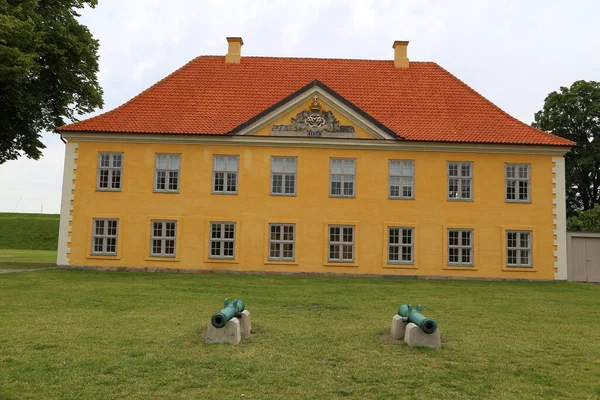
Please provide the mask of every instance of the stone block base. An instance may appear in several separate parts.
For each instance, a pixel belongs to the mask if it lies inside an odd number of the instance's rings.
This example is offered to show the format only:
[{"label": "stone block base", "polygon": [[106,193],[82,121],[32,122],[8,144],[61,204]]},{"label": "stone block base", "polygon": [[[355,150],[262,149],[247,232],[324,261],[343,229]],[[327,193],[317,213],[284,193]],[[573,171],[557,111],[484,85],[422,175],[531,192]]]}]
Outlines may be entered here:
[{"label": "stone block base", "polygon": [[406,326],[408,323],[403,322],[401,317],[402,316],[395,314],[392,320],[391,331],[391,339],[394,340],[400,340],[404,339]]},{"label": "stone block base", "polygon": [[221,343],[238,344],[241,340],[241,336],[240,321],[236,317],[230,319],[223,328],[215,328],[209,320],[207,331],[206,329],[205,342],[208,343]]},{"label": "stone block base", "polygon": [[241,336],[246,338],[251,336],[251,316],[248,310],[244,310],[241,314],[240,324],[241,332]]},{"label": "stone block base", "polygon": [[439,349],[441,346],[440,332],[438,328],[434,333],[428,334],[422,331],[420,327],[413,323],[408,323],[405,330],[404,339],[405,343],[410,347],[423,347]]}]

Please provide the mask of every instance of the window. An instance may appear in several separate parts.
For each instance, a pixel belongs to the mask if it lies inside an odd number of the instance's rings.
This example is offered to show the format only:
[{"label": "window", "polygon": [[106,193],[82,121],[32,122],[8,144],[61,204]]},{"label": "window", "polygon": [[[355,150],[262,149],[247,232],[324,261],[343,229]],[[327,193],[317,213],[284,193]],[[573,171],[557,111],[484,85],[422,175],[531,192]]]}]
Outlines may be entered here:
[{"label": "window", "polygon": [[530,202],[530,164],[505,164],[506,194],[506,201],[513,202]]},{"label": "window", "polygon": [[389,160],[389,197],[397,199],[414,199],[414,161],[410,160]]},{"label": "window", "polygon": [[296,183],[297,159],[293,157],[272,157],[271,174],[271,194],[276,195],[296,195]]},{"label": "window", "polygon": [[532,235],[531,231],[506,231],[507,267],[524,268],[532,268]]},{"label": "window", "polygon": [[414,229],[412,228],[388,227],[388,263],[393,264],[397,263],[410,264],[414,263],[413,256],[413,246],[414,248],[413,233]]},{"label": "window", "polygon": [[355,197],[355,169],[356,159],[342,159],[332,158],[330,161],[330,196],[335,197]]},{"label": "window", "polygon": [[179,192],[180,159],[180,154],[156,154],[155,165],[155,183],[154,190],[160,192]]},{"label": "window", "polygon": [[332,262],[354,262],[354,226],[347,226],[329,225],[329,245],[328,260]]},{"label": "window", "polygon": [[270,231],[269,242],[269,260],[274,260],[293,261],[294,259],[295,243],[295,224],[270,224],[269,227]]},{"label": "window", "polygon": [[94,224],[92,238],[92,255],[117,255],[117,249],[118,225],[118,219],[94,219]]},{"label": "window", "polygon": [[177,221],[154,221],[153,219],[152,224],[151,247],[151,256],[162,257],[175,257],[176,253],[176,235]]},{"label": "window", "polygon": [[97,183],[97,189],[102,190],[111,191],[109,190],[120,191],[121,189],[122,174],[123,162],[123,153],[99,153]]},{"label": "window", "polygon": [[455,200],[472,200],[472,162],[448,162],[448,199]]},{"label": "window", "polygon": [[448,232],[448,266],[473,266],[473,230],[449,229]]},{"label": "window", "polygon": [[214,156],[213,163],[213,193],[230,194],[237,194],[237,189],[238,161],[238,156]]},{"label": "window", "polygon": [[233,259],[235,252],[235,223],[231,222],[211,222],[210,245],[210,258],[225,259]]}]

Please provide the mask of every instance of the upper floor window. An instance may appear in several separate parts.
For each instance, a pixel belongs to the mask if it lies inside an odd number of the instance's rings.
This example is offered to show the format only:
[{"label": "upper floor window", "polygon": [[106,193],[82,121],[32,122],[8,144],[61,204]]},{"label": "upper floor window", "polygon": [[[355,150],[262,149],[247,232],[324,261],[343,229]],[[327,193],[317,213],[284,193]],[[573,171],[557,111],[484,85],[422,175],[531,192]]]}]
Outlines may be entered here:
[{"label": "upper floor window", "polygon": [[354,226],[329,225],[329,243],[328,260],[331,262],[354,262]]},{"label": "upper floor window", "polygon": [[531,231],[507,231],[506,234],[507,267],[526,268],[532,268],[532,235]]},{"label": "upper floor window", "polygon": [[507,163],[505,166],[506,192],[506,201],[511,202],[530,202],[530,164],[511,164]]},{"label": "upper floor window", "polygon": [[118,219],[94,219],[94,224],[92,236],[92,255],[117,255]]},{"label": "upper floor window", "polygon": [[330,196],[335,197],[355,197],[355,171],[356,159],[350,159],[332,158],[330,161]]},{"label": "upper floor window", "polygon": [[154,190],[160,192],[179,192],[180,161],[180,154],[156,154],[155,163],[155,181]]},{"label": "upper floor window", "polygon": [[120,191],[121,187],[123,164],[123,153],[111,152],[113,153],[104,152],[100,152],[98,160],[97,189],[99,190],[114,191]]},{"label": "upper floor window", "polygon": [[473,231],[470,229],[448,229],[448,266],[473,266]]},{"label": "upper floor window", "polygon": [[297,159],[294,157],[272,157],[271,174],[271,194],[276,195],[296,195],[296,185]]},{"label": "upper floor window", "polygon": [[414,199],[414,161],[410,160],[389,160],[389,197],[397,199]]},{"label": "upper floor window", "polygon": [[236,224],[233,222],[211,222],[210,243],[209,242],[210,250],[209,258],[226,259],[234,259],[235,255],[235,230]]},{"label": "upper floor window", "polygon": [[406,264],[413,264],[413,252],[414,243],[413,236],[414,228],[388,227],[388,263],[393,264],[399,263]]},{"label": "upper floor window", "polygon": [[160,257],[175,257],[176,253],[176,241],[177,221],[169,221],[171,220],[162,221],[152,220],[151,245],[151,256]]},{"label": "upper floor window", "polygon": [[472,172],[473,166],[473,162],[448,162],[448,200],[472,200],[472,184],[473,176]]},{"label": "upper floor window", "polygon": [[238,176],[238,156],[214,156],[213,163],[213,193],[232,194],[237,194]]}]

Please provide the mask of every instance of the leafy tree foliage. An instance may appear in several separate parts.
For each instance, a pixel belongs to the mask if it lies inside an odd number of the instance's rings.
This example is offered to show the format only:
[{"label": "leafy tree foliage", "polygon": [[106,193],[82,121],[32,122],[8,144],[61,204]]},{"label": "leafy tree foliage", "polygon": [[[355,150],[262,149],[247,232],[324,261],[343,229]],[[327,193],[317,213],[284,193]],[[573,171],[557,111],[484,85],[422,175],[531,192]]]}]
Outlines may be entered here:
[{"label": "leafy tree foliage", "polygon": [[572,216],[567,219],[567,229],[573,231],[600,232],[600,204],[597,203],[592,209],[585,211],[580,212],[578,216]]},{"label": "leafy tree foliage", "polygon": [[570,88],[561,87],[559,92],[552,92],[547,96],[543,109],[536,113],[533,126],[570,140],[576,142],[576,146],[566,155],[565,167],[566,177],[567,207],[568,214],[572,215],[580,210],[588,210],[593,208],[595,203],[600,203],[600,82],[588,81],[576,81]]},{"label": "leafy tree foliage", "polygon": [[97,81],[99,45],[87,28],[77,21],[78,10],[86,6],[95,7],[97,0],[0,0],[0,164],[15,159],[24,154],[33,159],[39,159],[44,146],[40,139],[42,130],[51,131],[67,122],[75,120],[75,115],[90,112],[103,105],[102,90]]}]

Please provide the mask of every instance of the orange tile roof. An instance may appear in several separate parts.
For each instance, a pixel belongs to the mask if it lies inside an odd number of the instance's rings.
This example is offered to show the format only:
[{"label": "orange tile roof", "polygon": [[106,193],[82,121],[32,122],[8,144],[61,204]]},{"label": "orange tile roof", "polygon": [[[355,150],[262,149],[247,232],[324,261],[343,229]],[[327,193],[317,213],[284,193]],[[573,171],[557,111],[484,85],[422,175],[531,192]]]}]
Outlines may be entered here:
[{"label": "orange tile roof", "polygon": [[316,79],[359,108],[403,139],[417,141],[516,144],[559,145],[566,146],[574,144],[567,140],[536,129],[510,116],[437,64],[430,62],[411,62],[408,69],[395,68],[392,61],[257,57],[242,57],[241,64],[225,64],[223,56],[202,56],[195,59],[118,108],[88,119],[60,127],[58,131],[182,134],[227,134],[237,127]]}]

